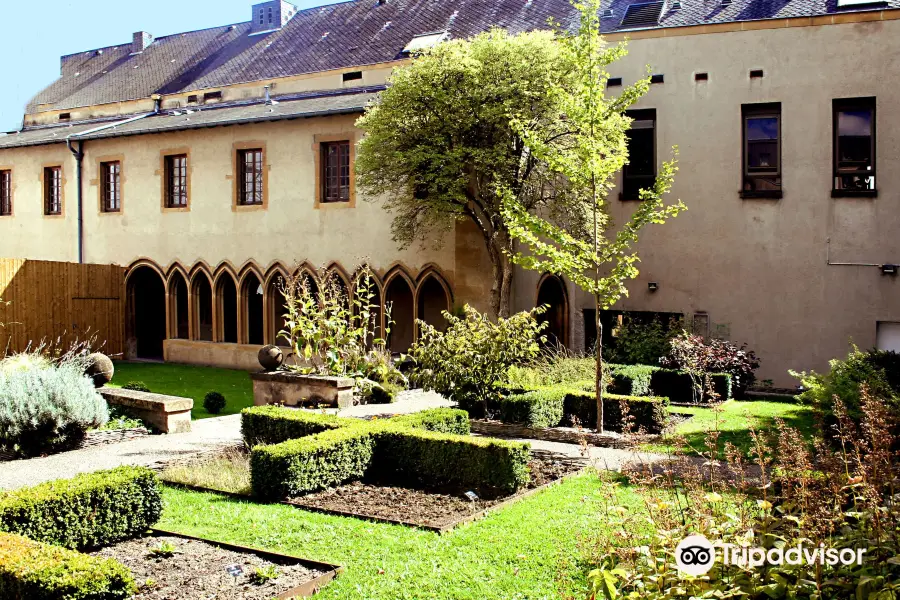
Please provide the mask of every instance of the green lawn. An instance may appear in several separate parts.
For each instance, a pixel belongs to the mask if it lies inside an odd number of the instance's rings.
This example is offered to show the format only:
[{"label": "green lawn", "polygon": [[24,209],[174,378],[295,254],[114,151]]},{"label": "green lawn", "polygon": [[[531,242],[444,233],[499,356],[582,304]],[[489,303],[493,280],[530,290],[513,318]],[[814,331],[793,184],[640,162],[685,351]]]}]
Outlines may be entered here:
[{"label": "green lawn", "polygon": [[[813,410],[809,406],[785,402],[731,400],[722,404],[718,409],[694,407],[670,407],[670,412],[694,415],[690,419],[677,426],[673,435],[684,437],[693,448],[706,449],[704,442],[708,431],[717,429],[720,433],[719,446],[724,446],[725,442],[730,442],[747,454],[751,446],[750,427],[767,434],[775,432],[775,419],[780,418],[788,425],[798,429],[807,439],[811,438],[814,425]],[[663,441],[663,443],[645,445],[647,451],[668,451],[673,449]]]},{"label": "green lawn", "polygon": [[[596,473],[585,473],[442,536],[417,529],[308,512],[287,506],[240,501],[209,493],[201,493],[165,488],[165,513],[158,527],[217,540],[273,550],[338,564],[347,569],[316,598],[383,600],[437,598],[448,600],[529,600],[561,598],[560,592],[569,592],[577,599],[585,596],[584,568],[580,566],[560,567],[561,559],[572,565],[580,557],[579,540],[580,535],[600,532],[604,526],[597,492],[602,484]],[[638,495],[625,489],[620,500],[627,506],[638,506]]]},{"label": "green lawn", "polygon": [[[163,363],[145,363],[116,361],[113,379],[109,387],[120,387],[131,381],[141,381],[153,392],[163,394],[194,398],[193,419],[198,419],[237,413],[242,409],[253,404],[252,386],[248,371]],[[226,397],[226,408],[218,415],[212,415],[203,408],[203,399],[208,391],[218,391]]]}]

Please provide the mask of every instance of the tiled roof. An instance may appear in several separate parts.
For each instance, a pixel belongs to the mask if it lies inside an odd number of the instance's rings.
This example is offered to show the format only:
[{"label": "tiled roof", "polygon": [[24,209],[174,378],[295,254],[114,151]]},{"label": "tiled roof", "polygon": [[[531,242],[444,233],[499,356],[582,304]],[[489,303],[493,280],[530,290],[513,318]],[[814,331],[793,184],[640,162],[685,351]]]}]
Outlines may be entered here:
[{"label": "tiled roof", "polygon": [[[387,0],[382,4],[372,0],[353,0],[342,3],[299,11],[281,30],[249,37],[250,22],[156,38],[142,53],[132,55],[129,44],[63,56],[61,78],[34,97],[26,111],[35,113],[40,103],[61,110],[82,106],[145,98],[157,93],[163,94],[213,88],[234,84],[395,60],[413,37],[425,33],[447,30],[450,38],[464,38],[498,25],[514,33],[544,27],[551,17],[566,27],[576,22],[569,0]],[[667,0],[659,20],[659,26],[668,27],[783,17],[810,16],[839,12],[835,0],[734,0],[726,6],[719,0],[681,0],[678,10]],[[644,3],[648,0],[605,0],[603,10],[611,10],[612,16],[601,20],[605,32],[619,31],[630,5]],[[882,8],[900,8],[900,0],[890,0],[858,9]]]},{"label": "tiled roof", "polygon": [[276,102],[270,105],[262,102],[224,105],[187,110],[168,110],[158,114],[151,114],[143,118],[119,119],[115,121],[99,122],[38,128],[6,135],[0,135],[0,149],[27,146],[61,143],[69,136],[74,140],[87,140],[229,125],[362,112],[368,103],[376,97],[381,88],[365,88],[355,93],[344,93],[302,97],[295,99],[275,97]]}]

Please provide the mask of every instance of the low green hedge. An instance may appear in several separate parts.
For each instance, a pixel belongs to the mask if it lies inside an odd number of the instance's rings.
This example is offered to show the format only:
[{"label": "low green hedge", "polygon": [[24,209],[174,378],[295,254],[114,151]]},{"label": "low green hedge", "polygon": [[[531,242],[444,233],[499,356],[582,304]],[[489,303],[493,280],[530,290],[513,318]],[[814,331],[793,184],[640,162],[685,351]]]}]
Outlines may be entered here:
[{"label": "low green hedge", "polygon": [[447,408],[436,408],[408,415],[393,417],[390,422],[402,424],[409,427],[459,435],[469,435],[471,431],[468,413],[464,410]]},{"label": "low green hedge", "polygon": [[563,419],[564,413],[564,401],[565,392],[555,388],[547,388],[518,393],[513,393],[501,399],[499,405],[500,420],[505,423],[523,424],[532,428],[555,427],[559,425]]},{"label": "low green hedge", "polygon": [[258,445],[252,449],[250,458],[251,488],[254,495],[264,499],[278,499],[295,496],[333,486],[364,475],[372,459],[374,447],[373,427],[361,421],[358,425],[338,428],[272,445]]},{"label": "low green hedge", "polygon": [[[691,403],[695,401],[693,392],[694,384],[690,375],[684,372],[666,369],[658,369],[652,373],[650,384],[654,394],[668,397],[671,402],[682,403]],[[731,374],[711,374],[710,378],[713,389],[718,396],[717,400],[723,402],[732,399]]]},{"label": "low green hedge", "polygon": [[[653,373],[660,370],[660,367],[645,365],[609,365],[611,373],[611,383],[609,389],[611,393],[628,396],[647,396],[651,395],[651,380]],[[658,394],[664,397],[665,394]]]},{"label": "low green hedge", "polygon": [[53,481],[33,487],[0,494],[0,530],[26,536],[33,540],[74,549],[91,548],[114,543],[142,534],[161,518],[162,502],[158,477],[147,468],[124,466],[109,470],[79,475],[71,479]]},{"label": "low green hedge", "polygon": [[0,533],[0,598],[7,600],[116,600],[129,598],[138,591],[133,578],[127,567],[112,559],[104,559],[83,554],[57,546],[36,542],[20,535]]},{"label": "low green hedge", "polygon": [[246,408],[241,413],[241,435],[249,448],[261,444],[275,444],[346,426],[353,421],[331,415],[302,410],[269,405]]},{"label": "low green hedge", "polygon": [[[622,405],[626,405],[631,422],[633,431],[642,430],[646,433],[655,434],[662,431],[668,419],[666,408],[669,402],[668,398],[651,396],[628,396],[606,393],[604,397],[604,430],[622,432],[625,427]],[[592,428],[596,426],[597,414],[595,393],[569,389],[565,392],[564,403],[564,411],[567,417],[574,417],[584,427]]]},{"label": "low green hedge", "polygon": [[452,487],[473,490],[483,497],[495,497],[513,493],[529,482],[528,464],[530,453],[528,444],[487,438],[477,438],[412,429],[387,422],[376,433],[376,450],[370,475],[429,488]]}]

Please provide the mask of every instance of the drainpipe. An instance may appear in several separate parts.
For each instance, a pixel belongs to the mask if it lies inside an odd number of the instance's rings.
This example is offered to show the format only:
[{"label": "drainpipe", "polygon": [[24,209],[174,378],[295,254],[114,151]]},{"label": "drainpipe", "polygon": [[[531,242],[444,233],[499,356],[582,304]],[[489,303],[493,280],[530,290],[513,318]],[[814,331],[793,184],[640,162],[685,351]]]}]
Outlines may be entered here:
[{"label": "drainpipe", "polygon": [[82,180],[84,149],[84,142],[79,140],[77,150],[73,146],[71,140],[68,136],[66,139],[66,145],[75,158],[76,162],[77,198],[77,222],[78,262],[83,264],[84,258],[83,213],[83,187]]}]

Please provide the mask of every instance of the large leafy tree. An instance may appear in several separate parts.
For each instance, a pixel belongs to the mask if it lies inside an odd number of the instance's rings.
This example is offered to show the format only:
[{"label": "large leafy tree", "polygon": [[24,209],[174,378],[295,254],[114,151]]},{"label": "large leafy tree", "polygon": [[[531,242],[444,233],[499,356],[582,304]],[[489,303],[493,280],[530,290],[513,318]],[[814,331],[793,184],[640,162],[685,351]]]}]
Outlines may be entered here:
[{"label": "large leafy tree", "polygon": [[667,205],[663,197],[670,190],[677,167],[674,159],[664,163],[653,186],[640,192],[640,202],[627,222],[615,228],[609,213],[608,193],[614,186],[614,178],[628,161],[626,134],[631,122],[624,111],[648,91],[649,77],[625,89],[618,97],[606,97],[607,66],[625,53],[624,45],[607,46],[600,36],[599,19],[600,0],[572,3],[580,12],[579,30],[575,33],[559,32],[560,61],[573,66],[564,79],[551,83],[549,103],[561,109],[562,118],[538,123],[515,120],[512,127],[524,141],[532,158],[566,182],[568,196],[576,205],[586,207],[583,216],[590,232],[586,237],[583,226],[572,228],[550,216],[527,210],[518,197],[519,192],[511,187],[504,190],[502,212],[511,236],[520,242],[519,250],[511,255],[514,261],[529,269],[552,272],[567,278],[594,297],[597,317],[596,368],[597,430],[603,432],[602,373],[602,327],[600,311],[609,307],[627,292],[626,281],[637,276],[639,258],[634,246],[643,227],[652,223],[662,223],[686,208],[680,201]]},{"label": "large leafy tree", "polygon": [[552,88],[562,85],[569,72],[567,56],[550,31],[532,32],[511,36],[499,28],[467,40],[447,41],[415,57],[411,64],[395,71],[388,87],[357,123],[366,133],[359,147],[356,169],[359,187],[373,198],[383,198],[393,216],[392,235],[401,246],[438,239],[459,220],[469,220],[478,227],[491,260],[493,279],[490,302],[494,316],[509,317],[513,240],[501,213],[501,190],[509,190],[523,212],[541,209],[563,222],[580,211],[571,205],[564,186],[555,185],[557,174],[548,170],[528,149],[514,122],[531,129],[547,129],[560,114]]}]

